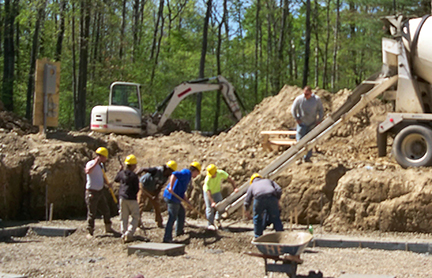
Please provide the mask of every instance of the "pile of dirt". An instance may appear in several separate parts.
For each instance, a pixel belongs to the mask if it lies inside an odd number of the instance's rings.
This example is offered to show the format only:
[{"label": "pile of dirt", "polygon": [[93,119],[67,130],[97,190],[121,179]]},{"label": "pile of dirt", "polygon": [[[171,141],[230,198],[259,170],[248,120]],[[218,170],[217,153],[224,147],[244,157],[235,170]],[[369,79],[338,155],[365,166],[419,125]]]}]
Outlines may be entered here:
[{"label": "pile of dirt", "polygon": [[[199,161],[204,167],[213,163],[220,169],[227,171],[239,186],[247,182],[252,174],[261,170],[279,156],[283,150],[266,151],[262,148],[260,132],[266,130],[286,130],[295,128],[295,122],[291,115],[291,106],[296,96],[303,92],[299,87],[285,86],[278,95],[266,98],[229,131],[212,137],[205,137],[192,132],[182,123],[174,123],[167,136],[158,135],[138,138],[123,135],[88,133],[70,133],[59,136],[53,134],[46,139],[35,135],[21,135],[12,132],[0,134],[2,152],[0,172],[0,182],[5,185],[0,191],[5,200],[3,208],[0,202],[0,211],[7,211],[0,218],[32,217],[43,218],[47,188],[49,201],[54,203],[55,217],[62,218],[85,215],[84,196],[85,175],[83,169],[86,162],[91,159],[94,150],[99,146],[107,146],[110,152],[110,158],[107,165],[109,179],[113,179],[119,168],[118,155],[122,161],[129,154],[137,155],[139,168],[162,165],[169,160],[177,160],[180,169],[187,167],[193,161]],[[430,202],[431,196],[427,178],[418,185],[415,181],[415,174],[429,174],[428,169],[405,170],[396,164],[391,157],[377,158],[376,143],[376,126],[392,108],[391,104],[382,103],[378,98],[318,145],[311,164],[293,164],[273,179],[283,188],[281,204],[283,221],[287,221],[297,210],[299,223],[324,223],[329,229],[338,230],[351,229],[378,229],[390,231],[426,231],[425,227],[431,224]],[[332,114],[345,100],[350,92],[343,90],[334,95],[324,90],[316,90],[322,100],[326,115]],[[190,188],[188,194],[193,205],[204,213],[202,185],[206,173],[203,171]],[[229,195],[233,190],[229,183],[223,183],[223,196]],[[389,188],[381,191],[378,200],[376,188]],[[15,176],[23,177],[15,182]],[[189,216],[196,217],[193,213],[189,212]]]},{"label": "pile of dirt", "polygon": [[2,109],[0,109],[0,132],[9,132],[13,131],[19,135],[29,134],[32,133],[37,133],[38,131],[38,127],[34,126],[26,119],[22,117],[20,117],[13,113],[8,111],[2,111]]}]

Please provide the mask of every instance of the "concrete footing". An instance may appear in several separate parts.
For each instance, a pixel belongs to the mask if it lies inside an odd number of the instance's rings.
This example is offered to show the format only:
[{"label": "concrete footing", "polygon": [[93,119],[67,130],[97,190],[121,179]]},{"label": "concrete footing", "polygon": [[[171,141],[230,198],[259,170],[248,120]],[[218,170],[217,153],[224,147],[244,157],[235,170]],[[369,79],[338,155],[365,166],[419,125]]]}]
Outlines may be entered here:
[{"label": "concrete footing", "polygon": [[20,226],[22,227],[16,227],[0,228],[0,238],[21,237],[23,237],[26,235],[29,228],[30,227],[24,226]]},{"label": "concrete footing", "polygon": [[419,253],[432,253],[432,242],[397,242],[377,241],[373,241],[364,239],[342,238],[334,238],[322,236],[315,238],[309,243],[308,247],[315,247],[338,248],[365,248],[385,250],[394,250],[409,251]]},{"label": "concrete footing", "polygon": [[180,255],[184,254],[185,250],[185,245],[183,244],[159,243],[154,243],[148,242],[150,243],[142,243],[134,245],[128,247],[128,255],[134,254],[141,255],[157,255],[155,256],[167,255],[171,256]]},{"label": "concrete footing", "polygon": [[27,278],[27,276],[19,275],[15,274],[1,273],[0,271],[0,278]]},{"label": "concrete footing", "polygon": [[58,227],[31,227],[32,231],[34,231],[37,235],[44,236],[49,236],[66,237],[73,233],[77,230],[76,228]]},{"label": "concrete footing", "polygon": [[373,275],[355,274],[343,274],[338,278],[396,278],[396,276],[388,275]]}]

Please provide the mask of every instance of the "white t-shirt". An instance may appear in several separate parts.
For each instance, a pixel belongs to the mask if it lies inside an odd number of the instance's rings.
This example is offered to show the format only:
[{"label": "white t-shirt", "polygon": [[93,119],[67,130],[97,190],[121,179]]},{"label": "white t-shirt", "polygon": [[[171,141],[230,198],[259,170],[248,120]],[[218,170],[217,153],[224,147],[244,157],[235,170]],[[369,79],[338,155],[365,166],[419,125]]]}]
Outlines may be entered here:
[{"label": "white t-shirt", "polygon": [[[86,189],[97,190],[97,191],[102,190],[104,185],[104,181],[102,169],[100,165],[98,163],[93,169],[91,173],[86,175],[87,182],[86,185]],[[86,164],[86,168],[90,168],[91,167],[96,163],[95,160],[91,160]]]}]

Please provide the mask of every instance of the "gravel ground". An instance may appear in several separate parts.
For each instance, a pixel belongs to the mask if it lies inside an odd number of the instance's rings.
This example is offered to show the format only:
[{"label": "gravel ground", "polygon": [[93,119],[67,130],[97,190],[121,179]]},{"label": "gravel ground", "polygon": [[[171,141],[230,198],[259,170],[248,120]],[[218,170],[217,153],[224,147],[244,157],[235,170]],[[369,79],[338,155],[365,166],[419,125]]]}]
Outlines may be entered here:
[{"label": "gravel ground", "polygon": [[[55,221],[51,223],[40,223],[36,225],[47,226],[79,227],[75,233],[66,238],[54,237],[43,237],[30,232],[24,238],[14,238],[0,243],[0,272],[27,275],[31,277],[132,277],[140,273],[147,277],[265,277],[263,259],[242,254],[247,251],[258,252],[250,242],[252,238],[251,223],[238,223],[231,226],[231,231],[223,231],[213,232],[196,225],[205,223],[187,219],[186,234],[176,239],[186,244],[186,254],[177,257],[127,255],[127,245],[123,244],[118,237],[103,235],[101,219],[97,221],[97,230],[93,239],[86,239],[85,234],[85,221]],[[325,277],[338,277],[343,273],[394,275],[399,278],[407,277],[432,278],[432,256],[428,254],[420,254],[402,251],[388,251],[364,249],[346,249],[308,248],[302,255],[304,263],[298,267],[297,274],[307,276],[310,271],[321,271]],[[135,241],[128,246],[142,241],[161,242],[164,229],[157,229],[151,214],[145,214],[146,231],[137,230]],[[407,240],[413,239],[431,240],[431,235],[361,233],[362,236],[392,240]],[[272,277],[288,277],[284,274],[273,274]],[[119,228],[118,219],[114,219],[114,226]]]}]

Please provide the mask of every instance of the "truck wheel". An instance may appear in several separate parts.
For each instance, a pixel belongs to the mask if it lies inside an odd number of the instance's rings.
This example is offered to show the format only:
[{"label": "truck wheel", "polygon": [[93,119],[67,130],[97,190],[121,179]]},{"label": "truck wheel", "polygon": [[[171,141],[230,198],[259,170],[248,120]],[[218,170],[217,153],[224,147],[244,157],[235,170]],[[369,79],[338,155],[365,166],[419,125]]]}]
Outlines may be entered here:
[{"label": "truck wheel", "polygon": [[399,132],[395,138],[392,151],[395,158],[398,163],[404,168],[411,167],[415,167],[428,166],[432,164],[432,130],[426,126],[418,125],[412,125],[407,127],[406,127]]}]

